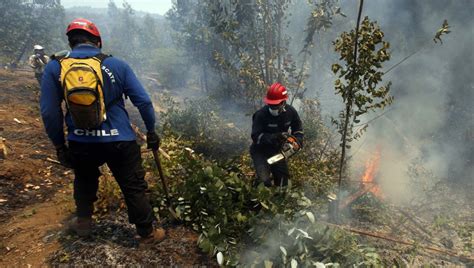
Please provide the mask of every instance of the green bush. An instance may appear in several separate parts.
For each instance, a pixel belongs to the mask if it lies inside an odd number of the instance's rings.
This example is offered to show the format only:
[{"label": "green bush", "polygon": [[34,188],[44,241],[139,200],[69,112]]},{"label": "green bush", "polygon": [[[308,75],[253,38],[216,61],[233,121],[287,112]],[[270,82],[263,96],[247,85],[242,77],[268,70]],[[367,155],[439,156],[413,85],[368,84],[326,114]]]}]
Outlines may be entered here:
[{"label": "green bush", "polygon": [[[247,150],[250,141],[249,134],[223,119],[218,105],[210,99],[201,99],[192,101],[186,100],[181,107],[170,101],[166,112],[162,116],[164,124],[165,139],[163,143],[164,150],[170,154],[170,161],[163,161],[168,175],[172,179],[171,190],[175,209],[182,221],[200,233],[199,246],[203,251],[213,255],[219,254],[223,258],[226,265],[257,265],[272,264],[276,266],[289,266],[296,263],[307,266],[320,262],[327,263],[335,263],[346,266],[355,264],[369,266],[379,264],[379,258],[373,249],[359,247],[354,237],[345,231],[330,228],[317,221],[318,211],[325,211],[326,195],[334,186],[333,178],[337,170],[337,151],[326,141],[331,141],[330,134],[322,122],[317,102],[309,100],[302,103],[301,114],[306,135],[304,149],[289,161],[292,177],[289,186],[284,189],[260,186],[252,188],[252,166]],[[167,213],[164,198],[158,196],[154,199],[156,205],[162,213]]]},{"label": "green bush", "polygon": [[[358,247],[355,238],[344,231],[331,229],[319,223],[313,211],[317,209],[298,187],[287,187],[289,189],[267,188],[262,185],[251,187],[251,178],[244,174],[249,167],[244,163],[221,165],[215,161],[207,160],[200,154],[194,153],[188,146],[192,143],[170,136],[166,136],[162,146],[170,156],[170,160],[163,161],[170,183],[170,188],[176,213],[184,223],[200,233],[198,244],[201,249],[211,255],[222,254],[225,264],[233,266],[272,263],[277,266],[289,266],[292,261],[302,265],[309,265],[319,262],[337,262],[342,265],[378,263],[378,256],[372,250]],[[166,213],[164,197],[157,194],[153,201],[162,213]]]}]

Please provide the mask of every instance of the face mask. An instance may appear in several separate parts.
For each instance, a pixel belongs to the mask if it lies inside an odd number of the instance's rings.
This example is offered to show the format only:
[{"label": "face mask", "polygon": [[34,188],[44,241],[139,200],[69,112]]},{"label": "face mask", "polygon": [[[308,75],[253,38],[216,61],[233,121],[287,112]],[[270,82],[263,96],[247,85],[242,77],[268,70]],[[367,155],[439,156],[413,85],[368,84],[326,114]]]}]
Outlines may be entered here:
[{"label": "face mask", "polygon": [[269,108],[269,111],[272,116],[278,116],[280,113],[280,109],[274,109],[276,110]]},{"label": "face mask", "polygon": [[281,114],[281,113],[286,111],[285,109],[285,105],[287,104],[283,103],[278,106],[271,106],[269,107],[269,111],[272,116],[277,116]]}]

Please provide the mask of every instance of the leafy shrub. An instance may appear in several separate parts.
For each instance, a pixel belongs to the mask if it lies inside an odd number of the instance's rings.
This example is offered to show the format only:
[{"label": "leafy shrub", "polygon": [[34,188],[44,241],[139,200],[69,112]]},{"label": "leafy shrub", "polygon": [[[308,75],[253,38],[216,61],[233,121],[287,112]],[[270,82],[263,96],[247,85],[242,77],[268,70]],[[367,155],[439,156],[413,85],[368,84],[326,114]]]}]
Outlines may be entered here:
[{"label": "leafy shrub", "polygon": [[[199,248],[211,255],[222,254],[225,265],[241,265],[262,264],[270,262],[277,266],[289,265],[293,261],[305,266],[319,262],[337,262],[341,264],[355,264],[376,263],[379,257],[371,250],[357,247],[355,238],[340,230],[333,230],[317,222],[312,210],[316,209],[313,204],[299,189],[291,186],[287,189],[267,188],[262,185],[252,188],[250,179],[243,171],[249,167],[239,161],[239,165],[231,164],[223,166],[214,161],[204,159],[203,155],[194,153],[188,147],[191,143],[169,136],[164,139],[164,149],[170,156],[170,161],[163,161],[170,183],[170,187],[176,212],[184,223],[200,233]],[[156,206],[166,213],[164,197],[159,195],[154,198]]]},{"label": "leafy shrub", "polygon": [[252,230],[251,234],[257,244],[256,248],[248,251],[245,260],[250,264],[259,264],[270,263],[277,266],[293,266],[295,264],[305,267],[314,266],[318,264],[332,265],[337,266],[341,265],[344,267],[351,265],[364,266],[370,267],[374,265],[380,264],[380,258],[373,248],[359,246],[355,237],[342,230],[329,227],[317,222],[313,213],[307,210],[300,210],[289,220],[285,220],[279,215],[275,215],[271,218],[268,218],[266,224],[257,225],[256,230]]},{"label": "leafy shrub", "polygon": [[[262,186],[252,187],[252,168],[246,145],[249,135],[224,119],[218,105],[210,99],[202,99],[192,101],[186,100],[181,108],[173,102],[163,116],[165,133],[164,148],[170,155],[170,161],[164,161],[165,167],[173,182],[170,186],[176,212],[184,223],[190,226],[200,234],[198,243],[200,248],[211,255],[221,254],[226,265],[263,265],[271,263],[276,266],[289,266],[295,263],[306,266],[321,262],[336,262],[342,265],[375,265],[380,261],[373,249],[361,248],[357,245],[355,238],[344,231],[330,228],[316,221],[315,213],[323,209],[317,205],[326,203],[326,193],[333,188],[334,183],[333,178],[337,171],[337,152],[331,144],[331,136],[321,118],[318,103],[314,100],[302,101],[301,114],[306,135],[304,149],[289,161],[292,177],[288,189],[268,188]],[[162,213],[166,213],[164,198],[157,196],[154,200]]]}]

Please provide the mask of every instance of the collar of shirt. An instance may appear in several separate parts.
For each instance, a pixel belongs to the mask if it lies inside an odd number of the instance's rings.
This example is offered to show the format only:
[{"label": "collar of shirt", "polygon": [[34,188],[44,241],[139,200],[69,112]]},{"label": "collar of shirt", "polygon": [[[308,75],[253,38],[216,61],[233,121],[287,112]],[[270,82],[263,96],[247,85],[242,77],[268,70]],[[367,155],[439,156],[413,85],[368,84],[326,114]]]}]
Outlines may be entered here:
[{"label": "collar of shirt", "polygon": [[102,51],[98,48],[92,45],[88,44],[80,44],[78,45],[77,45],[73,48],[70,56],[73,57],[79,57],[77,58],[85,57],[89,57],[97,54],[101,52]]}]

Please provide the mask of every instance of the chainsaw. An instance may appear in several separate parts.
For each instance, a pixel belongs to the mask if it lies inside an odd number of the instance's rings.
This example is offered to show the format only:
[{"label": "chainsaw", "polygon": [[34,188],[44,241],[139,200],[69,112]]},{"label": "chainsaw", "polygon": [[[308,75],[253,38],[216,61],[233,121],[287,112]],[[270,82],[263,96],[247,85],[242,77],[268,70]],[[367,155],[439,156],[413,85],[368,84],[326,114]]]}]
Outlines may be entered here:
[{"label": "chainsaw", "polygon": [[279,153],[267,159],[267,163],[271,165],[281,160],[286,159],[292,156],[298,152],[301,148],[301,147],[294,136],[289,135],[286,140],[281,149]]}]

